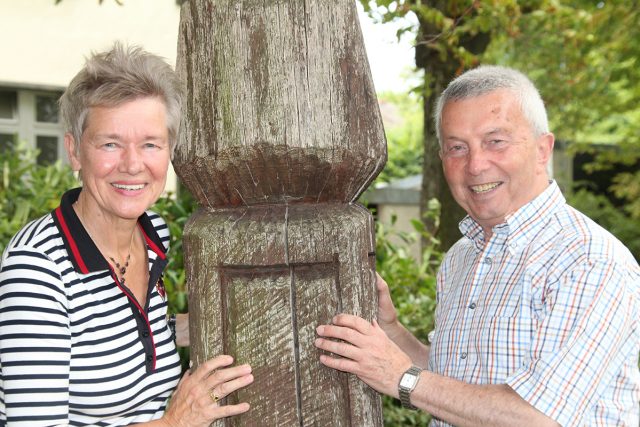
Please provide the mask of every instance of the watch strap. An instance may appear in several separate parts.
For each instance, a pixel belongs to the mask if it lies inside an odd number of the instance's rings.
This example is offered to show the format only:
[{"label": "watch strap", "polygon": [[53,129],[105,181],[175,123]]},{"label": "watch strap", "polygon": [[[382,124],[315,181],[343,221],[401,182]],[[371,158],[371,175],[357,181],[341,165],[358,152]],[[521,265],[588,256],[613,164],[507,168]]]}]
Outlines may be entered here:
[{"label": "watch strap", "polygon": [[[405,371],[401,377],[400,382],[398,386],[399,396],[402,406],[405,408],[414,410],[418,408],[411,404],[410,399],[411,392],[414,390],[417,384],[420,374],[424,370],[421,368],[413,365],[406,371]],[[406,375],[412,375],[418,377],[411,388],[401,386],[402,382],[402,378]]]}]

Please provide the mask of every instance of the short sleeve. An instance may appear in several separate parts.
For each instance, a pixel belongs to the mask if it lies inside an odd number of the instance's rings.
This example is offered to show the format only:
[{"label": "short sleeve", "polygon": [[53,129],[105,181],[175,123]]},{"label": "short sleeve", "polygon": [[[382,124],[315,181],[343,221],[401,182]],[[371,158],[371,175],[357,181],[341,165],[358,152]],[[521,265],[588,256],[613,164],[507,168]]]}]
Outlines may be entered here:
[{"label": "short sleeve", "polygon": [[636,326],[638,316],[636,287],[629,269],[610,261],[601,260],[587,262],[563,274],[560,279],[546,291],[544,313],[534,334],[527,365],[507,379],[506,383],[524,399],[539,410],[563,425],[583,425],[578,421],[589,410],[612,382],[625,361],[637,359],[638,332]]},{"label": "short sleeve", "polygon": [[0,347],[1,389],[4,400],[4,416],[11,427],[26,426],[31,427],[56,425],[68,423],[70,349],[71,341],[65,289],[55,263],[45,255],[30,247],[9,247],[4,253],[0,270]]}]

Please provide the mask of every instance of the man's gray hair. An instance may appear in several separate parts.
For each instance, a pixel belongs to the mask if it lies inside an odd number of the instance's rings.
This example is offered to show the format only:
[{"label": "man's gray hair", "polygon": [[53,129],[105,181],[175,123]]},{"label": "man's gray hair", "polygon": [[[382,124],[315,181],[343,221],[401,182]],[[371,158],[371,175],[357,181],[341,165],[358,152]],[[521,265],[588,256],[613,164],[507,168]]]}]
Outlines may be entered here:
[{"label": "man's gray hair", "polygon": [[170,148],[172,154],[177,142],[180,123],[183,94],[182,86],[174,71],[163,58],[145,51],[137,46],[124,47],[117,41],[109,52],[93,53],[86,61],[85,65],[73,79],[59,100],[60,111],[65,130],[74,136],[76,155],[80,146],[81,137],[87,125],[88,112],[91,107],[115,107],[132,100],[148,97],[158,97],[165,103],[167,115],[167,126]]},{"label": "man's gray hair", "polygon": [[531,126],[536,137],[549,132],[548,119],[544,103],[538,91],[530,79],[520,72],[514,69],[501,66],[481,66],[464,73],[449,83],[437,101],[434,116],[434,122],[439,143],[442,148],[441,129],[442,111],[447,102],[471,98],[487,94],[494,91],[504,89],[511,91],[518,99],[522,113]]}]

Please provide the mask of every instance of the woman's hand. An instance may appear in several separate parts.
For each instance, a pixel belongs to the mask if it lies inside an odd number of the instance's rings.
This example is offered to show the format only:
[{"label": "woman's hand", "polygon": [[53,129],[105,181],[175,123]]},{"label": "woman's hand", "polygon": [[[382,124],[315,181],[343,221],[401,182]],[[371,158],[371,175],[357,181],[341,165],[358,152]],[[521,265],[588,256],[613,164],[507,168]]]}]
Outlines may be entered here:
[{"label": "woman's hand", "polygon": [[176,325],[175,323],[176,331],[176,345],[182,347],[188,347],[190,343],[189,338],[189,313],[177,313],[176,316]]},{"label": "woman's hand", "polygon": [[206,362],[193,372],[189,371],[185,373],[172,397],[163,419],[166,425],[173,427],[196,427],[200,426],[207,427],[214,421],[221,418],[243,413],[249,410],[249,404],[245,402],[234,405],[220,405],[219,400],[233,392],[252,383],[254,379],[249,365],[230,366],[233,362],[233,357],[226,355],[221,355]]}]

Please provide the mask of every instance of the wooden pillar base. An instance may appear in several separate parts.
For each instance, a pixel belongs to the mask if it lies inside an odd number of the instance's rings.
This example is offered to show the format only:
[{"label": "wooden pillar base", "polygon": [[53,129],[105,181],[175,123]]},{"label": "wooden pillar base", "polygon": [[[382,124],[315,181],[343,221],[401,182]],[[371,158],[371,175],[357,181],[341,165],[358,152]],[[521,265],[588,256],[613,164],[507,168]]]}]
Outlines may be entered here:
[{"label": "wooden pillar base", "polygon": [[381,400],[378,394],[355,377],[325,367],[319,363],[320,352],[313,344],[316,337],[315,328],[340,312],[349,312],[371,320],[376,317],[377,298],[374,270],[374,227],[371,215],[359,204],[337,204],[253,206],[249,209],[228,208],[211,211],[202,209],[193,216],[185,228],[184,239],[185,250],[193,258],[206,261],[187,265],[187,283],[199,285],[189,288],[192,354],[196,365],[219,354],[233,354],[237,363],[249,363],[253,368],[255,384],[227,397],[228,404],[246,400],[252,407],[248,413],[217,422],[215,426],[382,426]]}]

